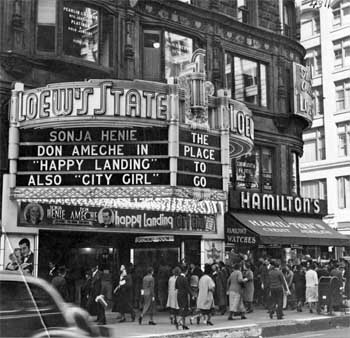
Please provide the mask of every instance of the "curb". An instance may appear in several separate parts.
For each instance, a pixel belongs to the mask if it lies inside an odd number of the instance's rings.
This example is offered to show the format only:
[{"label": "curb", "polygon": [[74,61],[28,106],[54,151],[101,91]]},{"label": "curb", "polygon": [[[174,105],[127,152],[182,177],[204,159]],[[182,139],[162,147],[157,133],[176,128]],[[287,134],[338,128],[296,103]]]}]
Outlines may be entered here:
[{"label": "curb", "polygon": [[[129,338],[133,338],[185,338],[195,337],[206,338],[260,338],[273,337],[311,331],[318,331],[341,327],[350,327],[350,315],[345,315],[345,316],[308,319],[285,320],[280,322],[273,321],[270,323],[252,324],[230,327],[232,328],[214,328],[197,331],[190,330],[173,333],[168,333],[145,335],[136,335]],[[113,333],[112,331],[105,327],[100,327],[101,336],[112,337]]]},{"label": "curb", "polygon": [[269,337],[280,336],[298,333],[310,331],[318,331],[325,330],[333,328],[342,327],[350,327],[350,316],[343,316],[341,317],[336,317],[318,318],[307,320],[294,320],[288,323],[282,323],[277,326],[263,326],[261,337]]}]

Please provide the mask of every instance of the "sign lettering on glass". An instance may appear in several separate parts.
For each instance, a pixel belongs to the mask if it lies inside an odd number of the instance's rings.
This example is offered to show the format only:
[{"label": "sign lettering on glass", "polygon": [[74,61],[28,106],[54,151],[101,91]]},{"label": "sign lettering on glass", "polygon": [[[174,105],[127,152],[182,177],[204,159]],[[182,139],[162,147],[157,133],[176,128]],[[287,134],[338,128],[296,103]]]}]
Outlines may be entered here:
[{"label": "sign lettering on glass", "polygon": [[17,182],[17,186],[63,186],[82,185],[86,186],[95,185],[136,185],[169,184],[168,132],[166,128],[144,128],[122,129],[92,128],[72,129],[46,129],[36,133],[26,130],[22,130],[20,136],[20,145]]},{"label": "sign lettering on glass", "polygon": [[215,215],[205,214],[184,214],[172,212],[151,211],[122,209],[118,209],[106,207],[100,208],[96,207],[78,206],[72,206],[55,204],[22,203],[20,214],[20,226],[50,226],[82,226],[98,228],[105,228],[110,230],[131,229],[138,229],[176,231],[209,232],[216,232],[216,220]]},{"label": "sign lettering on glass", "polygon": [[180,129],[179,156],[177,181],[178,185],[188,186],[204,188],[222,189],[222,168],[221,161],[220,136],[207,133],[200,131],[192,131]]}]

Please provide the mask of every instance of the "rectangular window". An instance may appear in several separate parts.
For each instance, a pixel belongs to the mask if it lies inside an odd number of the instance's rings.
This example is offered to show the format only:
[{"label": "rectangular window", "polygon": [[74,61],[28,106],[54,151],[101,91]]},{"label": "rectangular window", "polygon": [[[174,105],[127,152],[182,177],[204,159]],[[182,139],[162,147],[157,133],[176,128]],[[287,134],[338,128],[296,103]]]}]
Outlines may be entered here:
[{"label": "rectangular window", "polygon": [[305,13],[304,19],[301,22],[301,34],[304,38],[308,38],[318,34],[320,33],[320,21],[319,14],[314,12],[310,12],[312,13]]},{"label": "rectangular window", "polygon": [[99,58],[100,18],[99,11],[89,7],[84,6],[83,4],[65,1],[63,9],[63,53],[67,55],[82,59],[88,61],[99,63]]},{"label": "rectangular window", "polygon": [[180,72],[184,70],[185,66],[191,61],[193,50],[193,40],[187,37],[179,35],[174,33],[168,32],[164,32],[164,39],[165,43],[164,47],[165,59],[165,77],[168,83],[174,83],[176,78],[179,76]]},{"label": "rectangular window", "polygon": [[326,200],[327,198],[327,192],[326,179],[321,179],[323,180],[319,180],[305,181],[301,183],[301,196],[305,198],[319,199]]},{"label": "rectangular window", "polygon": [[174,84],[180,73],[191,60],[192,55],[194,48],[194,43],[193,39],[177,34],[166,31],[163,32],[159,30],[144,30],[143,68],[143,77],[145,80],[160,81],[165,78],[169,84]]},{"label": "rectangular window", "polygon": [[336,110],[339,111],[343,110],[350,109],[350,80],[345,80],[347,81],[340,81],[335,83],[336,97]]},{"label": "rectangular window", "polygon": [[325,159],[325,141],[324,132],[323,128],[318,128],[314,130],[309,132],[304,133],[304,153],[302,158],[301,159],[302,163],[304,163],[323,160]]},{"label": "rectangular window", "polygon": [[350,156],[350,121],[349,121],[337,124],[338,144],[338,156],[341,157]]},{"label": "rectangular window", "polygon": [[249,23],[249,13],[247,4],[247,0],[237,0],[237,20],[243,23]]},{"label": "rectangular window", "polygon": [[322,86],[318,86],[320,87],[316,87],[313,89],[315,101],[315,115],[323,115],[323,91]]},{"label": "rectangular window", "polygon": [[335,56],[334,65],[335,69],[337,69],[345,67],[350,66],[350,38],[345,38],[347,39],[338,40],[334,42],[333,41],[334,47],[334,58]]},{"label": "rectangular window", "polygon": [[225,56],[225,68],[226,86],[232,93],[233,98],[244,102],[262,106],[267,106],[267,72],[265,64],[226,53]]},{"label": "rectangular window", "polygon": [[333,27],[336,28],[350,23],[350,4],[348,0],[341,0],[343,1],[339,1],[336,5],[336,7],[333,7]]},{"label": "rectangular window", "polygon": [[256,149],[249,155],[244,156],[238,159],[233,162],[234,170],[234,185],[235,189],[245,189],[257,191],[273,192],[273,149],[265,147],[256,147]]},{"label": "rectangular window", "polygon": [[350,176],[344,176],[340,177],[337,177],[338,198],[338,205],[339,209],[350,208]]},{"label": "rectangular window", "polygon": [[321,55],[320,48],[315,48],[317,49],[312,49],[307,51],[305,58],[306,62],[307,65],[311,67],[311,71],[313,76],[318,75],[322,73],[322,60]]},{"label": "rectangular window", "polygon": [[38,51],[49,52],[55,52],[56,30],[56,0],[38,0],[37,6],[37,30],[36,45]]},{"label": "rectangular window", "polygon": [[[105,15],[104,12],[85,5],[79,2],[73,1],[38,0],[37,15],[37,35],[36,40],[37,50],[41,52],[48,52],[52,53],[57,52],[58,55],[63,55],[99,64],[108,67],[112,66],[112,50],[112,40],[114,20],[112,15]],[[56,41],[63,41],[58,47],[60,49],[56,51]],[[55,19],[59,17],[59,22]]]},{"label": "rectangular window", "polygon": [[144,42],[143,55],[143,78],[146,80],[155,81],[159,81],[161,78],[161,35],[160,31],[149,30],[145,30],[143,38]]}]

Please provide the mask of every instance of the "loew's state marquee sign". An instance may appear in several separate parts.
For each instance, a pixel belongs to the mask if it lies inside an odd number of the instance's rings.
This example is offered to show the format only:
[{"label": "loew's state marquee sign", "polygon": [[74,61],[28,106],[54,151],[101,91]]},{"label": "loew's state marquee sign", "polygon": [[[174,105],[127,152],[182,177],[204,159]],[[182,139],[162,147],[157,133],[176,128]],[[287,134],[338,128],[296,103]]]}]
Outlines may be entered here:
[{"label": "loew's state marquee sign", "polygon": [[[231,159],[248,153],[253,148],[254,124],[251,111],[243,104],[230,99],[218,90],[218,96],[214,96],[214,86],[205,79],[203,51],[199,50],[194,53],[192,61],[181,75],[178,84],[171,85],[139,80],[92,80],[80,82],[50,84],[45,87],[27,90],[20,83],[16,84],[11,98],[9,143],[10,179],[11,197],[21,202],[51,203],[97,206],[122,199],[135,198],[175,198],[177,205],[181,199],[201,201],[211,204],[211,210],[219,210],[216,203],[226,202],[229,177],[229,164]],[[193,207],[193,203],[186,202],[191,208],[191,213],[201,212],[201,207]]]}]

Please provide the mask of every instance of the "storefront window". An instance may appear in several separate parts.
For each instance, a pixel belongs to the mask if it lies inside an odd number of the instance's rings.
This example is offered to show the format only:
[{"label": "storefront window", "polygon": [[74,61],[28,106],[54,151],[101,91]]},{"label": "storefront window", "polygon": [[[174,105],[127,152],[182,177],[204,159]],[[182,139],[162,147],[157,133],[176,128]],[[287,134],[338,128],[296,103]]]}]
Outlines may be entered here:
[{"label": "storefront window", "polygon": [[235,189],[246,189],[258,191],[273,192],[273,150],[265,147],[261,147],[256,149],[249,155],[244,156],[239,159],[235,161],[234,176],[234,185]]},{"label": "storefront window", "polygon": [[143,66],[143,77],[145,80],[160,81],[165,78],[168,83],[175,83],[177,78],[186,65],[190,62],[194,48],[193,43],[194,45],[193,39],[177,34],[166,31],[163,32],[158,30],[144,30]]},{"label": "storefront window", "polygon": [[[71,1],[43,0],[38,0],[37,27],[37,51],[44,52],[55,53],[73,57],[98,64],[108,67],[112,65],[112,46],[113,22],[113,17],[105,14],[102,10],[84,5],[84,3]],[[63,41],[57,45],[56,41]],[[62,25],[61,29],[56,28]],[[58,11],[61,15],[56,15]]]},{"label": "storefront window", "polygon": [[267,78],[266,65],[259,62],[243,58],[226,53],[225,56],[225,73],[226,87],[232,91],[232,96],[234,99],[249,103],[262,106],[267,106]]}]

